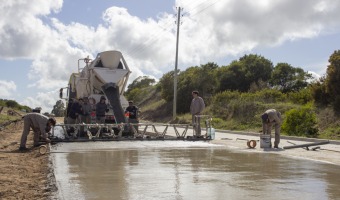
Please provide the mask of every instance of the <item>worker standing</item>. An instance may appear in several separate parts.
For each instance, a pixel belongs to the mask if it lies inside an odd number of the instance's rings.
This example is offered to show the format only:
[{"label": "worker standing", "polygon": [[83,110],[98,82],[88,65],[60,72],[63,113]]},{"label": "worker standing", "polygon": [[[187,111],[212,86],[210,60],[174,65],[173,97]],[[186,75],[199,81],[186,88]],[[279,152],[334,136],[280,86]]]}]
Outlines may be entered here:
[{"label": "worker standing", "polygon": [[275,133],[274,148],[278,148],[278,146],[280,142],[280,131],[282,120],[281,115],[282,114],[274,109],[269,109],[264,112],[261,117],[262,119],[263,130],[263,134],[266,134],[271,135],[271,130],[273,125],[275,125]]},{"label": "worker standing", "polygon": [[195,134],[196,132],[196,137],[200,137],[201,135],[201,125],[200,127],[201,116],[200,116],[204,109],[205,108],[205,104],[203,98],[202,99],[199,95],[198,97],[199,92],[197,91],[193,91],[192,94],[193,98],[190,107],[190,111],[192,115],[192,125],[193,123]]},{"label": "worker standing", "polygon": [[56,125],[56,120],[53,118],[49,118],[46,116],[39,113],[28,113],[30,114],[26,114],[23,118],[24,122],[24,126],[19,149],[20,151],[24,151],[27,150],[26,145],[27,137],[31,127],[35,135],[34,136],[33,138],[34,142],[34,147],[39,146],[40,139],[40,135],[42,137],[42,141],[47,142],[51,142],[48,138],[48,132],[50,132],[51,128]]},{"label": "worker standing", "polygon": [[91,120],[91,118],[90,114],[92,110],[92,108],[90,104],[89,105],[89,101],[88,97],[83,97],[83,101],[81,103],[80,101],[81,109],[80,118],[80,122],[82,125],[80,127],[80,137],[84,137],[86,135],[87,131],[87,129],[86,124],[90,124]]},{"label": "worker standing", "polygon": [[[133,101],[129,101],[129,105],[126,109],[125,111],[125,115],[127,116],[129,121],[127,122],[132,123],[139,123],[139,117],[138,119],[139,115],[138,117],[139,108],[133,104]],[[138,127],[136,124],[134,127],[138,133]]]},{"label": "worker standing", "polygon": [[129,106],[126,108],[125,113],[127,115],[129,119],[129,123],[139,123],[138,114],[139,108],[133,104],[133,101],[129,101]]},{"label": "worker standing", "polygon": [[105,102],[106,100],[107,99],[103,96],[101,96],[100,100],[96,105],[96,117],[97,123],[104,124],[105,122],[105,113],[108,112],[108,108]]},{"label": "worker standing", "polygon": [[76,124],[80,123],[80,114],[82,113],[81,109],[82,109],[80,102],[84,101],[83,100],[81,97],[78,102],[76,99],[73,99],[73,104],[72,102],[71,107],[69,111],[68,124]]}]

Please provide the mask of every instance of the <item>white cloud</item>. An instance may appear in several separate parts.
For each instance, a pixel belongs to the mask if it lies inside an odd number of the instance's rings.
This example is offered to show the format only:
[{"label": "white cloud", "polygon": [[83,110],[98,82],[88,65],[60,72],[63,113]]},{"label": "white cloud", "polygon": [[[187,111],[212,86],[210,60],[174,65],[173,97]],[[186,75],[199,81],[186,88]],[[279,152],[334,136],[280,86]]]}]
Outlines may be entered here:
[{"label": "white cloud", "polygon": [[45,0],[23,1],[18,1],[10,0],[8,1],[2,1],[0,7],[0,58],[33,58],[43,50],[42,47],[46,39],[48,39],[45,34],[49,32],[49,27],[45,25],[39,17],[48,15],[52,12],[58,12],[61,8],[62,4],[62,0]]},{"label": "white cloud", "polygon": [[58,91],[54,90],[55,91],[45,92],[38,92],[38,94],[36,96],[32,97],[27,97],[19,104],[28,106],[32,108],[41,107],[42,109],[42,113],[46,112],[50,113],[52,111],[53,107],[59,99],[58,95]]},{"label": "white cloud", "polygon": [[322,77],[319,75],[319,74],[312,71],[308,71],[308,73],[312,75],[311,81],[318,80]]},{"label": "white cloud", "polygon": [[[139,76],[146,75],[158,78],[167,72],[174,69],[176,40],[176,30],[175,19],[172,14],[163,13],[154,19],[143,20],[131,15],[126,8],[112,7],[107,9],[102,16],[103,23],[94,27],[75,22],[68,24],[64,24],[57,19],[49,17],[51,13],[56,13],[62,10],[63,0],[12,1],[1,2],[0,9],[0,58],[6,59],[27,58],[33,61],[30,68],[29,77],[32,82],[28,85],[46,91],[53,91],[65,86],[72,72],[77,72],[77,60],[88,55],[93,58],[99,52],[112,49],[121,50],[132,72],[130,81]],[[183,23],[180,27],[179,69],[183,70],[187,67],[212,62],[227,56],[237,56],[250,51],[256,47],[276,46],[288,41],[314,37],[332,32],[339,32],[340,19],[340,1],[328,0],[284,0],[263,0],[259,1],[243,0],[203,1],[177,0],[175,5],[184,7]],[[50,106],[55,104],[57,98],[46,93],[38,93],[39,100],[35,97],[28,97],[25,101],[31,106]],[[1,95],[9,95],[14,90],[4,90]]]},{"label": "white cloud", "polygon": [[13,97],[14,92],[15,92],[17,87],[15,83],[13,82],[15,81],[12,81],[0,80],[0,98],[3,98],[4,99]]}]

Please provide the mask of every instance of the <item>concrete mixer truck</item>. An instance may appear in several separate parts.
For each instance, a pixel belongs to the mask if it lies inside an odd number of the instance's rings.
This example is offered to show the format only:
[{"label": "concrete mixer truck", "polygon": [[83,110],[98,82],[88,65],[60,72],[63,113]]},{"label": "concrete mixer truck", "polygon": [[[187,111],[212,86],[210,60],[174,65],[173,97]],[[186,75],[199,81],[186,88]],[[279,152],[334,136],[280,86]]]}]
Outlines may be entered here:
[{"label": "concrete mixer truck", "polygon": [[[123,94],[128,81],[129,76],[131,72],[121,52],[117,51],[103,51],[105,52],[98,53],[95,59],[85,58],[78,59],[78,73],[72,73],[69,80],[68,87],[62,88],[60,90],[60,98],[65,99],[67,107],[71,106],[69,102],[72,99],[79,99],[85,97],[89,98],[89,102],[93,107],[99,102],[101,97],[104,96],[106,100],[107,108],[105,116],[105,123],[126,123],[126,118],[124,114],[124,109],[129,105]],[[91,114],[91,119],[95,118],[94,108]]]},{"label": "concrete mixer truck", "polygon": [[[96,110],[92,109],[91,116],[94,116],[94,121],[87,123],[76,121],[72,123],[65,121],[65,123],[57,124],[52,130],[50,134],[51,143],[65,142],[98,141],[145,140],[172,140],[176,139],[181,140],[209,140],[213,138],[209,136],[203,138],[199,137],[186,136],[190,124],[160,124],[147,122],[141,123],[129,123],[124,109],[128,106],[128,102],[123,95],[125,89],[127,85],[128,79],[131,72],[121,52],[117,51],[105,51],[98,54],[95,59],[85,58],[78,59],[78,72],[71,74],[69,81],[68,86],[60,89],[60,98],[65,99],[67,108],[73,108],[74,103],[71,107],[71,99],[76,100],[87,97],[93,108],[104,96],[107,106],[104,123],[96,121]],[[167,133],[169,127],[173,127],[175,131],[170,131],[169,136]],[[206,121],[206,126],[208,121],[211,129],[211,117],[209,117],[210,120]]]}]

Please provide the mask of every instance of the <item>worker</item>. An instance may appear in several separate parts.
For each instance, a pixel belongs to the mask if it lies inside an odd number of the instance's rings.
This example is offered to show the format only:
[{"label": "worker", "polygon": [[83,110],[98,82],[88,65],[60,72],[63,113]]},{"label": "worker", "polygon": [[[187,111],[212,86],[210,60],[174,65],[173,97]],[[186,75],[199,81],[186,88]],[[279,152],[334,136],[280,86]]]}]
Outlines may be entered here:
[{"label": "worker", "polygon": [[20,145],[19,150],[22,151],[29,150],[26,148],[26,144],[28,133],[29,135],[30,128],[32,128],[34,135],[33,139],[34,141],[34,146],[36,147],[40,145],[39,143],[40,141],[41,140],[48,143],[50,141],[48,137],[48,134],[53,126],[55,126],[56,122],[57,121],[53,118],[49,118],[46,116],[42,114],[38,113],[31,113],[27,114],[23,117],[24,123],[23,133],[22,133]]},{"label": "worker", "polygon": [[127,115],[129,119],[129,123],[139,123],[139,120],[138,115],[139,109],[138,107],[134,105],[133,101],[129,101],[129,105],[126,109],[125,111],[126,117]]},{"label": "worker", "polygon": [[106,102],[105,104],[106,99],[105,96],[101,96],[100,100],[96,105],[96,117],[97,123],[102,124],[106,123],[105,122],[105,113],[109,111]]},{"label": "worker", "polygon": [[79,117],[82,112],[81,109],[82,109],[81,106],[80,102],[84,101],[83,100],[81,97],[78,102],[76,99],[73,99],[73,103],[71,105],[69,112],[68,120],[68,124],[78,124],[80,121],[80,117]]},{"label": "worker", "polygon": [[264,112],[261,117],[262,119],[263,130],[263,134],[266,134],[271,135],[271,130],[273,125],[275,125],[275,133],[274,148],[278,148],[278,146],[280,142],[280,131],[282,120],[281,115],[282,114],[274,109],[269,109]]},{"label": "worker", "polygon": [[[133,101],[129,101],[129,106],[126,108],[125,113],[125,114],[128,118],[128,122],[131,123],[139,123],[139,116],[137,115],[139,115],[138,111],[139,113],[139,109],[138,107],[134,105]],[[137,132],[138,132],[138,127],[136,124],[134,127]]]},{"label": "worker", "polygon": [[200,124],[201,116],[200,116],[203,111],[205,107],[205,104],[203,98],[200,97],[198,91],[193,91],[192,94],[193,98],[190,107],[190,111],[192,115],[192,123],[194,127],[195,136],[197,137],[201,137],[201,128]]},{"label": "worker", "polygon": [[[91,117],[90,115],[92,110],[92,106],[90,105],[88,97],[83,97],[83,101],[81,102],[80,103],[81,106],[80,121],[81,124],[90,124],[91,122]],[[83,125],[81,126],[80,127],[80,137],[81,137],[85,136],[87,128]]]}]

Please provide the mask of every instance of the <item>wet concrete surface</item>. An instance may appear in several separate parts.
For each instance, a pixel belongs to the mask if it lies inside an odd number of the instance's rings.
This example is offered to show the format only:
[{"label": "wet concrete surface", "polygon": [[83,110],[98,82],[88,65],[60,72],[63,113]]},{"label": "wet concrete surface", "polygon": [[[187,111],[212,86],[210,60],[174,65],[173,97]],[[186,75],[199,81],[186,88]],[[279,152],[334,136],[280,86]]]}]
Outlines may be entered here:
[{"label": "wet concrete surface", "polygon": [[[198,199],[295,199],[299,198],[308,199],[339,199],[340,193],[338,189],[340,182],[340,166],[330,160],[317,159],[317,156],[310,156],[310,154],[323,154],[319,157],[326,157],[324,151],[308,151],[301,149],[284,150],[262,149],[258,146],[254,149],[247,149],[246,140],[259,138],[251,135],[239,135],[216,132],[216,140],[209,142],[168,141],[132,141],[110,142],[64,143],[52,147],[51,152],[59,194],[58,199]],[[282,145],[286,145],[287,140],[282,140]],[[306,141],[294,141],[301,144]],[[327,146],[336,150],[338,146],[333,147]],[[329,152],[339,156],[337,152]]]}]

